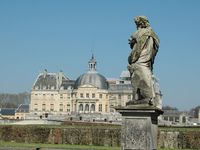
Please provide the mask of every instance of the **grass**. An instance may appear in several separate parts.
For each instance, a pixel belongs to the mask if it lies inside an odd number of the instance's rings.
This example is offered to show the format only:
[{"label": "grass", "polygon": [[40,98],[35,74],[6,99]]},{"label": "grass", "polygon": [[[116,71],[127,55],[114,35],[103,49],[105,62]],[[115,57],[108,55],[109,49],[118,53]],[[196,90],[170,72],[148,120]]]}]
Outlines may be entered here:
[{"label": "grass", "polygon": [[86,150],[84,149],[91,150],[120,150],[120,148],[118,147],[113,147],[99,146],[95,146],[79,145],[74,145],[58,144],[49,144],[33,143],[22,143],[10,142],[0,141],[0,147],[12,147],[29,148],[50,148],[67,149],[81,149],[79,150],[83,149]]},{"label": "grass", "polygon": [[200,127],[198,126],[194,127],[196,126],[191,127],[183,126],[184,127],[175,126],[167,127],[163,126],[159,126],[159,129],[162,131],[172,131],[170,132],[179,131],[185,132],[190,131],[200,131]]},{"label": "grass", "polygon": [[158,149],[161,150],[198,150],[196,149]]},{"label": "grass", "polygon": [[[79,145],[74,145],[58,144],[49,144],[33,143],[22,143],[10,142],[0,141],[0,146],[1,148],[5,147],[28,148],[50,148],[67,149],[75,149],[80,150],[78,149],[83,150],[81,149],[87,150],[85,149],[90,150],[120,150],[120,147],[113,147],[99,146],[95,146]],[[161,150],[179,150],[177,149],[158,149]],[[196,150],[194,149],[180,149],[183,150]]]}]

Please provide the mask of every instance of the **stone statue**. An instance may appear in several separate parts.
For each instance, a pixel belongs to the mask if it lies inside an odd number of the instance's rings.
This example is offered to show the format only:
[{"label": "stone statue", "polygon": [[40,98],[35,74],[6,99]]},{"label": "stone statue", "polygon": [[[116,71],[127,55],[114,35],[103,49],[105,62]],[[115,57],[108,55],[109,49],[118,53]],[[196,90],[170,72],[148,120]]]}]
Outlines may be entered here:
[{"label": "stone statue", "polygon": [[134,18],[135,23],[137,27],[137,31],[130,37],[129,41],[130,47],[132,50],[128,58],[128,69],[130,73],[131,77],[131,81],[133,88],[133,99],[127,103],[127,105],[134,104],[144,104],[155,105],[156,98],[155,83],[155,79],[153,75],[153,66],[155,57],[158,51],[159,45],[159,38],[150,26],[149,22],[146,16],[138,16]]}]

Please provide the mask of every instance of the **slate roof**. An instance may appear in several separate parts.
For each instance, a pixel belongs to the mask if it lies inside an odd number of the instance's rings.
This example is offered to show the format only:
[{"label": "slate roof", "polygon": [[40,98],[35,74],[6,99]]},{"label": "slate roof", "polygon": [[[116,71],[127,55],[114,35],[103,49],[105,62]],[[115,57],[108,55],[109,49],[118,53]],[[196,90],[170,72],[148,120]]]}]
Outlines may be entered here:
[{"label": "slate roof", "polygon": [[109,90],[110,92],[115,91],[121,91],[119,92],[124,91],[132,91],[132,85],[130,84],[110,84]]},{"label": "slate roof", "polygon": [[105,77],[99,73],[98,72],[94,72],[88,71],[89,72],[85,73],[78,77],[75,83],[75,84],[74,88],[77,89],[79,88],[77,87],[87,84],[92,85],[100,89],[106,89],[106,91],[109,87],[109,85]]},{"label": "slate roof", "polygon": [[33,86],[33,89],[36,90],[58,90],[62,88],[63,87],[65,89],[69,89],[67,88],[72,87],[73,89],[74,83],[76,81],[71,80],[65,76],[63,72],[55,73],[48,73],[46,69],[44,72],[45,73],[40,73],[35,82]]},{"label": "slate roof", "polygon": [[34,83],[34,87],[37,87],[41,89],[44,87],[46,87],[48,90],[48,88],[52,88],[52,87],[56,88],[57,84],[56,79],[56,74],[48,74],[45,76],[42,74],[40,74],[35,84]]},{"label": "slate roof", "polygon": [[64,87],[64,89],[72,88],[73,89],[74,88],[75,80],[66,80],[62,82],[61,87]]},{"label": "slate roof", "polygon": [[28,113],[29,111],[29,105],[27,104],[21,104],[16,110],[16,112],[23,112]]},{"label": "slate roof", "polygon": [[15,115],[15,110],[17,109],[13,108],[1,108],[0,110],[0,114],[3,116],[11,116]]}]

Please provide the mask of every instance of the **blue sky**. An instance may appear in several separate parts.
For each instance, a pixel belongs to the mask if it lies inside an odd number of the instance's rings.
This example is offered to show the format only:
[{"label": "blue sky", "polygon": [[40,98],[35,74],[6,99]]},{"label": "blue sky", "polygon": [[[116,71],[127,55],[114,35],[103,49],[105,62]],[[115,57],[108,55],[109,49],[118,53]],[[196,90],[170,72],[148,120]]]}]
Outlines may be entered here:
[{"label": "blue sky", "polygon": [[136,29],[133,21],[133,17],[139,15],[145,15],[149,18],[151,25],[158,35],[161,41],[159,51],[155,61],[154,72],[159,80],[163,96],[163,104],[174,106],[182,110],[187,110],[200,104],[200,81],[199,77],[200,73],[200,50],[199,46],[200,42],[200,1],[196,0],[191,1],[187,0],[170,0],[164,1],[156,0],[152,1],[144,0],[128,0],[124,1],[120,0],[34,0],[17,0],[1,0],[0,5],[0,92],[13,93],[27,91],[31,91],[32,85],[38,74],[47,68],[49,72],[57,72],[61,70],[71,79],[76,79],[78,76],[87,71],[87,64],[93,52],[98,62],[98,71],[106,77],[119,77],[121,71],[126,69],[127,63],[127,58],[131,50],[127,40]]}]

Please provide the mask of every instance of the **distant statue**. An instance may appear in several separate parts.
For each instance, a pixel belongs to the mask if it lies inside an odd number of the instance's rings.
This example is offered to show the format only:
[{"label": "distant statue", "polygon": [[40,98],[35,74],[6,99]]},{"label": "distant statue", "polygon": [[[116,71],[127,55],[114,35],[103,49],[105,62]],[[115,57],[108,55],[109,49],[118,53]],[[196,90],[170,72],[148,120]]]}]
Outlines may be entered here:
[{"label": "distant statue", "polygon": [[129,41],[130,47],[132,50],[128,58],[128,69],[130,73],[131,77],[131,81],[133,88],[133,99],[127,103],[127,105],[134,104],[140,104],[147,103],[150,105],[156,105],[155,103],[156,95],[155,82],[156,80],[153,75],[153,66],[155,57],[158,51],[159,45],[159,38],[150,26],[149,22],[146,16],[138,16],[134,18],[135,23],[137,27],[137,31],[130,37]]}]

